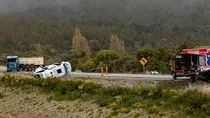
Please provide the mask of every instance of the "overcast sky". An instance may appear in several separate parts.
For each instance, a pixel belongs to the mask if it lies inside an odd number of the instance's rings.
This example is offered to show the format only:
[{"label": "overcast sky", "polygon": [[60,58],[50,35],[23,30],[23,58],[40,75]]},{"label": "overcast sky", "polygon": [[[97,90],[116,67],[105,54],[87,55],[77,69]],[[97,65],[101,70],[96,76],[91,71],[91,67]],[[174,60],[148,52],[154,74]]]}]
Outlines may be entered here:
[{"label": "overcast sky", "polygon": [[149,9],[152,7],[161,7],[165,9],[174,10],[176,11],[181,10],[185,7],[191,7],[200,6],[209,5],[210,0],[0,0],[0,11],[1,13],[10,12],[24,11],[28,9],[34,8],[42,6],[59,5],[66,5],[70,7],[78,8],[82,5],[88,4],[93,6],[94,7],[98,7],[111,6],[116,5],[116,7],[119,5],[123,5],[124,8],[128,11],[136,8],[137,7],[144,7],[148,9]]}]

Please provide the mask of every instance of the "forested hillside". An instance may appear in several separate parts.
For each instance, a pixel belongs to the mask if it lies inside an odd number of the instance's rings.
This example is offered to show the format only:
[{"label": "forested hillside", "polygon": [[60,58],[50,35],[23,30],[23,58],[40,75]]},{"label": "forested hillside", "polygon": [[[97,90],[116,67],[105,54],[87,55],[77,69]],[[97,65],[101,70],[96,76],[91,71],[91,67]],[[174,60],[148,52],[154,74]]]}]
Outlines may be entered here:
[{"label": "forested hillside", "polygon": [[[210,25],[210,0],[125,0],[0,0],[0,53],[3,58],[7,55],[32,56],[45,56],[48,63],[59,61],[64,59],[71,60],[75,67],[74,68],[90,71],[96,71],[99,66],[104,65],[116,65],[111,69],[116,72],[133,72],[135,67],[135,72],[141,72],[141,67],[138,62],[139,57],[137,53],[146,47],[150,50],[156,51],[151,59],[154,64],[150,67],[148,64],[148,68],[160,70],[165,72],[171,68],[168,66],[171,57],[177,48],[179,46],[184,42],[188,42],[199,43],[203,45],[209,45]],[[74,49],[75,45],[85,45],[88,52],[83,50],[85,52],[80,55],[74,52],[81,49]],[[82,38],[81,43],[73,43],[73,37],[75,37],[76,28],[78,28],[81,35],[78,39]],[[163,58],[162,62],[155,62],[159,53],[164,53],[160,48],[165,49],[166,58]],[[104,55],[105,61],[99,56],[101,52],[107,55],[112,55],[114,52],[114,58],[108,59]],[[120,63],[126,63],[125,67],[120,68]],[[118,43],[118,49],[114,49],[110,47],[117,47]],[[159,66],[159,64],[165,67],[165,69]],[[149,52],[148,56],[152,56]]]}]

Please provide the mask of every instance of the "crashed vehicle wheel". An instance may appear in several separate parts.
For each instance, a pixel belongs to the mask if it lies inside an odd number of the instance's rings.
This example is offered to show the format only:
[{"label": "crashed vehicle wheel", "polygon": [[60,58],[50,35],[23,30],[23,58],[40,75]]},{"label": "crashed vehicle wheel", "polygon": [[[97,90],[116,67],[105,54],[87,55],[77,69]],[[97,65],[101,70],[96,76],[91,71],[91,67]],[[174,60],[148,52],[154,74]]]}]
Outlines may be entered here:
[{"label": "crashed vehicle wheel", "polygon": [[200,72],[198,76],[197,76],[199,80],[208,81],[210,80],[210,70],[206,70],[208,71]]},{"label": "crashed vehicle wheel", "polygon": [[192,83],[197,82],[195,81],[199,78],[196,77],[199,77],[195,74],[191,74],[190,77],[190,79]]},{"label": "crashed vehicle wheel", "polygon": [[175,72],[172,74],[174,80],[178,79],[177,78],[177,76]]}]

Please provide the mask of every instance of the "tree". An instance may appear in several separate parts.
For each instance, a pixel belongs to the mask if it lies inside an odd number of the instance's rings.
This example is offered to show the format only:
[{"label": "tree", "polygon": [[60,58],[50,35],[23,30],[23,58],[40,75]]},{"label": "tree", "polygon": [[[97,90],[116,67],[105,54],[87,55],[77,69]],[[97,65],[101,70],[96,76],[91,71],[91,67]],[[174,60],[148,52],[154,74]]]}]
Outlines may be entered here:
[{"label": "tree", "polygon": [[37,54],[38,55],[42,55],[43,57],[44,53],[44,49],[45,50],[43,46],[40,44],[34,44]]},{"label": "tree", "polygon": [[118,52],[110,50],[102,50],[96,54],[96,63],[98,64],[102,62],[104,63],[102,64],[110,64],[110,62],[116,60],[114,59],[119,59],[120,58],[120,54]]},{"label": "tree", "polygon": [[199,46],[201,45],[190,41],[185,41],[180,45],[178,46],[175,53],[177,54],[181,52],[183,49],[187,49],[194,48],[198,46]]},{"label": "tree", "polygon": [[116,51],[116,52],[120,52],[124,53],[125,51],[124,43],[117,35],[117,34],[113,35],[110,35],[110,49]]},{"label": "tree", "polygon": [[73,51],[76,55],[81,56],[84,52],[86,56],[87,54],[88,56],[91,55],[90,47],[89,47],[87,39],[83,36],[81,34],[79,29],[77,28],[76,27],[74,34],[72,42],[72,47]]},{"label": "tree", "polygon": [[77,55],[81,55],[83,50],[82,47],[81,38],[82,36],[79,29],[77,28],[76,27],[74,34],[72,42],[72,48],[75,54]]},{"label": "tree", "polygon": [[82,42],[81,40],[83,51],[83,53],[84,51],[86,55],[90,56],[91,54],[90,48],[87,40],[84,36],[81,38]]}]

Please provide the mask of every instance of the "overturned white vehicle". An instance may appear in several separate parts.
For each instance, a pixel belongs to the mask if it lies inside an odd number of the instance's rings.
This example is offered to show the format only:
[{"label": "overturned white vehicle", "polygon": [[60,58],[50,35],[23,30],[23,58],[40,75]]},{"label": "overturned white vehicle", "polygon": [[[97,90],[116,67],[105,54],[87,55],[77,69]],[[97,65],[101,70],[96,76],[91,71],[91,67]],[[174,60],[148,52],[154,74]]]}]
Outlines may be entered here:
[{"label": "overturned white vehicle", "polygon": [[72,70],[71,64],[68,62],[60,62],[58,63],[57,63],[50,65],[42,67],[37,68],[34,72],[33,74],[35,77],[42,78],[57,78],[62,77],[67,75],[71,75],[70,74]]}]

